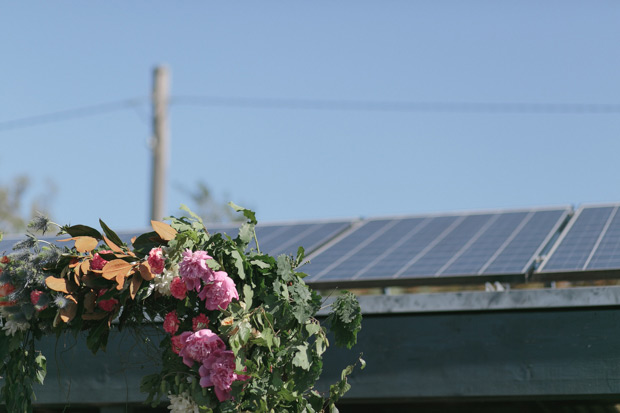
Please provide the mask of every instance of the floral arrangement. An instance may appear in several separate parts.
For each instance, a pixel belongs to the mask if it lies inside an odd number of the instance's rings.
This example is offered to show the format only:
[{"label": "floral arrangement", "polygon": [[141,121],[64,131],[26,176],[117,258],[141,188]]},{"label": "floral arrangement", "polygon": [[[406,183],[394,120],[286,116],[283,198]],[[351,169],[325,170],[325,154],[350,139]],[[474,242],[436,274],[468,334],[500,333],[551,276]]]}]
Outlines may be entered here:
[{"label": "floral arrangement", "polygon": [[[59,226],[40,216],[30,226],[44,233],[55,225],[67,244],[63,247],[41,241],[32,235],[15,246],[15,252],[0,259],[0,374],[5,382],[1,394],[10,412],[32,411],[33,383],[43,383],[46,371],[45,357],[36,350],[36,340],[47,334],[87,332],[86,345],[94,352],[105,349],[111,329],[157,327],[165,332],[160,344],[161,372],[143,377],[140,389],[148,395],[146,402],[156,405],[167,396],[171,412],[312,412],[337,411],[334,404],[349,388],[347,378],[354,366],[344,368],[341,381],[331,386],[328,394],[321,394],[313,388],[322,370],[321,357],[328,345],[327,329],[315,318],[323,299],[303,282],[304,274],[295,270],[304,263],[304,250],[300,247],[296,256],[282,255],[276,258],[261,253],[255,231],[256,219],[253,211],[230,204],[247,219],[234,240],[224,234],[210,234],[200,218],[184,207],[188,217],[170,218],[168,223],[152,221],[153,231],[135,237],[128,246],[101,220],[102,231],[83,225]],[[334,335],[336,344],[351,348],[361,327],[361,313],[355,295],[344,292],[334,302],[326,323]],[[255,248],[248,248],[253,240]]]}]

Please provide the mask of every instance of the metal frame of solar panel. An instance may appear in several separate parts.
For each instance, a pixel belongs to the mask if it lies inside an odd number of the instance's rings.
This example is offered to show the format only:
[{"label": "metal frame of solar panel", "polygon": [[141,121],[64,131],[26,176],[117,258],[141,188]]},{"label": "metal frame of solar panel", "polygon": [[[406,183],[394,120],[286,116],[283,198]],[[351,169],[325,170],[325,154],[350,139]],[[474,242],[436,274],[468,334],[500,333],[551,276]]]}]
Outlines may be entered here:
[{"label": "metal frame of solar panel", "polygon": [[532,280],[542,281],[563,280],[590,280],[614,278],[620,278],[620,203],[607,204],[585,205],[578,209],[552,248],[532,276]]},{"label": "metal frame of solar panel", "polygon": [[558,208],[544,208],[397,217],[365,220],[357,224],[349,231],[343,234],[309,257],[310,263],[300,269],[310,276],[305,281],[318,289],[338,287],[356,288],[439,284],[482,283],[486,281],[524,282],[534,266],[535,261],[548,245],[570,216],[571,207]]}]

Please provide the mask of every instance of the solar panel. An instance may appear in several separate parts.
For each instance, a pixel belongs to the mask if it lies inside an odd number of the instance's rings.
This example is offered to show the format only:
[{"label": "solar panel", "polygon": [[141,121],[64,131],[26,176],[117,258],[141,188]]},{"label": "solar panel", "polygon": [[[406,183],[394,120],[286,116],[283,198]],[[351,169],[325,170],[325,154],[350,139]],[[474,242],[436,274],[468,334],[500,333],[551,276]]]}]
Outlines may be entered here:
[{"label": "solar panel", "polygon": [[306,280],[309,284],[326,285],[342,282],[353,285],[394,284],[404,284],[422,280],[442,282],[469,277],[479,281],[485,277],[523,277],[532,268],[537,257],[568,217],[569,208],[557,208],[502,212],[420,216],[386,219],[373,219],[362,222],[355,228],[310,256],[310,263],[301,270],[311,275]]},{"label": "solar panel", "polygon": [[609,270],[620,270],[620,204],[609,204],[611,205],[584,206],[579,209],[545,259],[537,270],[538,274],[573,272],[577,272],[586,277],[590,275],[592,271]]}]

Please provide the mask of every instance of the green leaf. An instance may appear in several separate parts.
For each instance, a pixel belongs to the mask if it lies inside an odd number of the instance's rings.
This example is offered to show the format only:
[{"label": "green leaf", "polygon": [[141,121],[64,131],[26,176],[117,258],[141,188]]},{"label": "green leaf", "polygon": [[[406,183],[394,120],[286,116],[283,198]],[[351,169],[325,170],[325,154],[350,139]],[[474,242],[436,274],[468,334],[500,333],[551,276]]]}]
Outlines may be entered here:
[{"label": "green leaf", "polygon": [[40,352],[35,359],[35,363],[37,366],[36,375],[36,379],[39,384],[44,384],[44,380],[46,376],[47,371],[46,368],[46,359]]},{"label": "green leaf", "polygon": [[296,346],[297,351],[293,359],[292,364],[305,370],[309,370],[310,366],[310,362],[308,358],[308,345],[306,342],[305,344]]},{"label": "green leaf", "polygon": [[272,266],[268,263],[258,259],[255,259],[250,261],[250,264],[255,265],[262,269],[266,269],[271,267]]},{"label": "green leaf", "polygon": [[120,247],[120,246],[125,245],[124,244],[118,235],[112,230],[100,219],[99,220],[100,224],[107,238],[115,244]]},{"label": "green leaf", "polygon": [[248,223],[243,223],[240,228],[238,234],[238,238],[243,244],[244,245],[248,245],[252,240],[254,236],[254,232],[255,228],[254,224]]},{"label": "green leaf", "polygon": [[194,219],[200,223],[203,224],[203,222],[202,218],[189,209],[185,204],[181,204],[180,207],[180,209],[186,212]]},{"label": "green leaf", "polygon": [[355,295],[349,292],[346,292],[335,300],[332,306],[332,311],[328,317],[327,322],[329,323],[331,331],[334,333],[336,344],[350,349],[357,343],[357,335],[361,328],[362,315],[359,304]]},{"label": "green leaf", "polygon": [[245,284],[243,287],[243,298],[246,305],[246,309],[248,309],[249,310],[252,306],[253,291],[251,286],[249,284]]},{"label": "green leaf", "polygon": [[243,258],[242,257],[238,250],[235,249],[231,251],[231,255],[234,259],[234,264],[237,269],[239,277],[242,279],[245,279],[245,274],[243,262]]},{"label": "green leaf", "polygon": [[252,211],[243,207],[237,205],[230,201],[228,205],[232,208],[237,212],[242,212],[245,217],[249,220],[249,222],[255,225],[257,224],[257,219],[256,221],[255,213]]},{"label": "green leaf", "polygon": [[73,237],[84,236],[89,236],[94,238],[98,240],[103,240],[101,233],[97,230],[91,227],[83,225],[75,225],[71,226],[67,226],[60,228],[65,232]]}]

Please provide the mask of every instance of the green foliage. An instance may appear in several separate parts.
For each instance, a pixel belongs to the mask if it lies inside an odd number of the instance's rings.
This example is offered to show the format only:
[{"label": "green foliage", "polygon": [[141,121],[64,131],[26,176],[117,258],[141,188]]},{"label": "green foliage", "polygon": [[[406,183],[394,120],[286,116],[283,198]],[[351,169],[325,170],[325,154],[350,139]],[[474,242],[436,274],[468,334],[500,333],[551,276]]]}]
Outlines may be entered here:
[{"label": "green foliage", "polygon": [[[255,231],[256,219],[253,211],[231,204],[233,208],[246,218],[238,237],[233,239],[226,235],[209,233],[198,216],[187,209],[188,216],[169,219],[170,225],[159,223],[153,225],[155,231],[136,237],[132,252],[109,227],[100,221],[104,235],[121,249],[99,255],[109,262],[98,272],[92,271],[95,250],[66,248],[53,259],[41,259],[43,253],[30,255],[24,260],[15,259],[4,267],[19,292],[10,320],[25,317],[30,324],[30,337],[51,333],[87,331],[86,344],[91,351],[105,350],[113,319],[119,317],[119,327],[143,328],[174,313],[178,320],[178,332],[164,336],[160,343],[161,372],[143,377],[140,388],[147,396],[147,402],[157,406],[164,397],[184,397],[197,405],[201,412],[313,412],[334,411],[334,404],[349,388],[346,379],[354,367],[345,368],[341,381],[333,386],[329,395],[322,395],[313,388],[323,368],[322,357],[328,346],[327,329],[315,318],[323,299],[303,282],[304,274],[295,271],[303,263],[304,251],[301,247],[295,257],[283,255],[276,258],[260,253]],[[154,286],[158,279],[148,280],[152,275],[146,262],[151,248],[165,247],[166,273],[173,274],[185,251],[206,251],[213,259],[206,262],[215,271],[225,271],[235,285],[240,298],[217,310],[208,310],[196,291],[188,291],[186,298],[180,299],[164,294]],[[173,349],[174,341],[183,332],[192,332],[193,320],[208,316],[208,329],[219,337],[234,356],[236,379],[230,389],[230,400],[219,401],[213,386],[200,387],[200,365],[196,362],[189,368]],[[0,354],[9,354],[0,372],[15,378],[19,369],[28,379],[19,383],[7,379],[3,392],[7,405],[16,406],[33,396],[31,388],[24,387],[30,381],[44,379],[45,360],[34,355],[34,347],[26,349],[10,337],[0,334]],[[336,300],[328,320],[338,344],[351,348],[361,327],[361,313],[355,295],[347,292]],[[61,228],[74,237],[103,238],[97,230],[82,225]],[[50,296],[44,308],[30,304],[30,291],[39,290]],[[116,303],[104,310],[96,304],[111,300]],[[247,249],[253,239],[257,249]],[[31,274],[40,274],[34,283]]]},{"label": "green foliage", "polygon": [[357,334],[361,329],[361,324],[362,318],[360,306],[354,294],[346,291],[336,299],[332,307],[332,312],[328,317],[327,321],[335,336],[336,344],[350,349],[357,343]]}]

